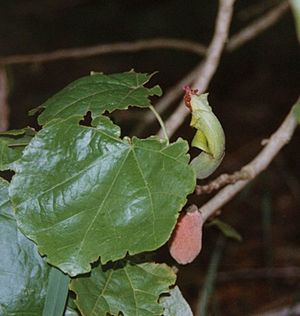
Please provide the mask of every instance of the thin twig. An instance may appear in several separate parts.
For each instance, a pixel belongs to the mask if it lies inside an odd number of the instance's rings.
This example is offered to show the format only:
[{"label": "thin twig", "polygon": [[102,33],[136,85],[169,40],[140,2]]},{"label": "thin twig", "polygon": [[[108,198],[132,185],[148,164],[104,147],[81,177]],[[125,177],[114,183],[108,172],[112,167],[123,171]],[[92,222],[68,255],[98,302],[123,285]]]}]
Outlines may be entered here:
[{"label": "thin twig", "polygon": [[[253,39],[268,28],[274,24],[287,12],[289,5],[288,1],[284,1],[261,17],[256,20],[240,31],[238,32],[229,39],[225,49],[225,51],[231,52],[237,49],[247,42]],[[155,107],[159,113],[162,113],[169,105],[180,97],[183,93],[182,87],[186,85],[190,85],[197,76],[199,72],[203,65],[201,61],[192,71],[179,81],[165,93],[163,97],[158,102]],[[143,125],[143,130],[149,125],[153,123],[155,119],[151,112],[147,112],[142,121],[136,129],[136,132],[140,130]],[[182,102],[180,105],[182,106]]]},{"label": "thin twig", "polygon": [[[203,56],[207,53],[206,47],[193,41],[168,38],[157,38],[132,42],[125,42],[110,44],[102,44],[88,47],[64,49],[60,49],[52,52],[24,55],[15,55],[4,57],[0,57],[0,64],[4,65],[28,63],[42,63],[66,59],[82,58],[104,54],[134,52],[152,49],[175,49],[187,51]],[[254,38],[277,21],[288,9],[288,1],[284,1],[276,7],[235,35],[229,41],[226,50],[231,51],[235,50],[246,42]],[[157,111],[161,113],[182,94],[182,85],[191,84],[204,64],[200,63],[186,76],[176,84],[173,88],[169,89],[165,95],[158,103],[156,107]],[[148,112],[143,121],[143,126],[153,123],[154,118],[151,112]]]},{"label": "thin twig", "polygon": [[[199,71],[197,74],[197,79],[193,82],[194,84],[200,92],[204,92],[208,86],[218,66],[223,49],[228,36],[230,23],[232,17],[234,0],[220,0],[218,13],[216,21],[215,32],[212,40],[209,46],[207,51],[207,55],[201,67],[199,67]],[[174,133],[182,123],[189,112],[185,106],[180,105],[177,109],[168,119],[165,124],[169,136],[174,134]],[[162,130],[158,133],[162,136]]]},{"label": "thin twig", "polygon": [[271,8],[278,4],[278,0],[266,0],[258,3],[254,3],[254,4],[251,3],[237,13],[237,18],[240,20],[244,21],[251,20],[254,16],[254,18],[260,15],[262,15]]},{"label": "thin twig", "polygon": [[9,123],[9,114],[8,95],[8,83],[7,74],[4,68],[5,67],[0,67],[0,131],[4,131],[8,129]]},{"label": "thin twig", "polygon": [[[157,38],[132,42],[128,42],[109,44],[102,44],[88,47],[64,49],[60,49],[52,52],[24,55],[16,55],[4,57],[0,57],[0,64],[5,65],[27,63],[42,63],[66,59],[82,58],[104,54],[134,52],[151,49],[175,49],[187,51],[203,56],[207,53],[206,47],[193,41],[168,38]],[[238,48],[245,43],[258,35],[277,21],[288,9],[288,1],[284,1],[264,15],[239,32],[230,39],[226,48],[227,51],[232,51]],[[191,84],[196,77],[202,67],[203,63],[200,63],[186,76],[173,87],[168,90],[163,98],[158,103],[156,107],[158,113],[162,113],[168,106],[182,95],[182,86]],[[143,120],[143,127],[151,124],[155,119],[151,112],[148,112]]]},{"label": "thin twig", "polygon": [[205,279],[203,282],[202,289],[200,295],[198,299],[197,306],[196,316],[206,316],[209,302],[214,291],[216,281],[218,272],[218,270],[223,253],[226,240],[224,236],[220,235],[217,241],[208,266],[208,270],[206,274]]},{"label": "thin twig", "polygon": [[251,177],[245,170],[241,170],[235,172],[231,174],[221,174],[220,176],[213,180],[209,183],[205,185],[197,185],[195,189],[195,194],[198,195],[204,194],[208,194],[214,191],[218,190],[224,186],[229,184],[233,184],[240,180],[244,180],[252,178]]},{"label": "thin twig", "polygon": [[[134,52],[152,49],[174,49],[192,52],[201,56],[205,55],[207,50],[205,46],[194,41],[169,38],[153,38],[155,39],[150,39],[133,42],[122,42],[106,44],[102,44],[86,47],[63,49],[59,49],[55,51],[51,52],[32,54],[25,54],[13,55],[5,57],[0,57],[0,64],[5,65],[35,63],[42,63],[66,59],[84,58],[87,57],[104,54]],[[228,41],[227,50],[231,51],[253,38],[276,22],[288,9],[288,1],[285,1],[235,35]]]},{"label": "thin twig", "polygon": [[[181,96],[183,92],[183,86],[191,84],[196,77],[199,72],[199,70],[202,66],[202,61],[196,67],[183,78],[173,86],[167,90],[163,97],[156,103],[155,108],[158,113],[163,113],[167,109],[169,105]],[[148,111],[140,122],[135,128],[132,133],[137,134],[144,130],[155,121],[155,117],[152,113]]]},{"label": "thin twig", "polygon": [[[290,140],[296,128],[297,124],[296,120],[293,114],[293,110],[291,110],[284,120],[280,127],[278,129],[270,138],[267,144],[255,158],[248,164],[244,166],[241,170],[249,174],[249,179],[241,180],[233,184],[228,185],[220,191],[218,193],[199,209],[203,216],[204,221],[206,220],[224,205],[229,201],[241,190],[254,178],[260,173],[265,170],[284,145],[286,145]],[[300,102],[300,98],[299,97],[297,104]]]},{"label": "thin twig", "polygon": [[244,44],[268,28],[276,22],[282,17],[284,13],[288,11],[289,5],[289,1],[282,1],[279,5],[272,9],[261,17],[251,23],[246,27],[235,35],[231,37],[226,48],[226,50],[230,52],[236,49]]},{"label": "thin twig", "polygon": [[142,40],[134,42],[121,42],[109,44],[102,44],[88,47],[64,49],[60,49],[52,52],[34,54],[24,55],[15,55],[4,57],[0,57],[0,64],[5,65],[35,63],[42,63],[66,59],[71,59],[88,57],[103,54],[134,52],[152,49],[174,49],[192,52],[202,56],[206,54],[206,47],[193,41],[168,38],[158,38],[154,39]]}]

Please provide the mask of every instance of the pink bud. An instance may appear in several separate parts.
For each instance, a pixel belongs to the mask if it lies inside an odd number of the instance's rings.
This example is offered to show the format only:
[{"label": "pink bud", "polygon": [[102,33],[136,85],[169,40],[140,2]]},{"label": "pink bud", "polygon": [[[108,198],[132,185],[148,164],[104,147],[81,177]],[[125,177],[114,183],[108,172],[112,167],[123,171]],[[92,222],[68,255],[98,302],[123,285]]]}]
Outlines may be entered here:
[{"label": "pink bud", "polygon": [[201,250],[202,244],[202,235],[203,219],[201,214],[198,210],[191,212],[186,212],[182,213],[179,217],[175,228],[170,239],[169,244],[169,250],[172,257],[180,264],[186,264],[191,262],[197,257]]}]

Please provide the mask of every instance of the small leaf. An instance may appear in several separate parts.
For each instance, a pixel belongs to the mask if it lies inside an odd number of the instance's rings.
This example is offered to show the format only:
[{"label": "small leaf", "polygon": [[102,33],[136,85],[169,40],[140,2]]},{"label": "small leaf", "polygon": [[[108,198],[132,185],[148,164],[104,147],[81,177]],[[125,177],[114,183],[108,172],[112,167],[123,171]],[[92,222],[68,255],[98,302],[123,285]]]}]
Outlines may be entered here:
[{"label": "small leaf", "polygon": [[10,163],[11,163],[15,161],[21,157],[23,149],[22,147],[11,148],[10,149],[9,144],[11,144],[11,140],[0,137],[0,171],[9,170],[10,168]]},{"label": "small leaf", "polygon": [[0,179],[0,269],[0,315],[20,315],[41,316],[45,299],[48,280],[49,267],[37,252],[36,246],[33,242],[29,240],[18,230],[11,205],[8,195],[8,183],[1,178]]},{"label": "small leaf", "polygon": [[37,133],[36,132],[33,128],[29,127],[24,127],[26,128],[19,129],[15,129],[2,132],[0,132],[0,136],[25,136],[23,135],[29,136],[33,136]]},{"label": "small leaf", "polygon": [[160,300],[160,303],[163,308],[164,306],[164,311],[163,316],[193,316],[192,310],[191,309],[188,303],[187,303],[180,290],[176,285],[170,292],[170,296],[162,296]]},{"label": "small leaf", "polygon": [[90,277],[81,277],[73,280],[71,284],[70,289],[76,293],[77,297],[75,302],[80,311],[84,315],[89,315],[106,316],[107,314],[117,316],[120,312],[125,316],[131,316],[135,315],[142,316],[148,316],[161,315],[163,311],[163,307],[158,303],[159,297],[162,293],[168,293],[170,286],[174,284],[176,278],[175,274],[171,268],[163,264],[146,263],[140,264],[127,264],[120,268],[116,268],[105,269],[100,266],[92,270]]},{"label": "small leaf", "polygon": [[48,262],[73,276],[90,271],[90,263],[96,261],[100,255],[102,263],[123,258],[128,252],[132,255],[142,252],[155,250],[167,241],[175,225],[178,213],[186,202],[186,196],[194,190],[195,182],[195,175],[188,164],[189,158],[187,154],[188,146],[182,139],[169,145],[155,136],[144,140],[117,137],[120,131],[107,117],[98,118],[94,128],[74,124],[72,118],[49,125],[40,131],[26,148],[22,158],[14,164],[15,174],[10,186],[10,193],[16,212],[18,223],[27,236],[38,244],[40,253],[47,256]]},{"label": "small leaf", "polygon": [[18,130],[12,130],[0,133],[0,171],[6,170],[10,170],[10,164],[19,159],[21,156],[25,146],[30,142],[35,132],[30,128],[25,128]]},{"label": "small leaf", "polygon": [[207,224],[208,228],[210,226],[216,226],[226,237],[234,239],[238,241],[242,241],[242,238],[240,234],[230,225],[218,219],[215,219],[213,220]]},{"label": "small leaf", "polygon": [[300,98],[299,98],[296,103],[293,107],[293,113],[299,125],[300,123]]},{"label": "small leaf", "polygon": [[[39,125],[43,125],[54,119],[65,119],[71,116],[83,117],[89,110],[93,117],[100,115],[106,111],[112,112],[117,109],[125,109],[131,106],[147,107],[151,105],[149,100],[149,96],[156,95],[161,95],[160,87],[156,86],[149,88],[143,87],[150,79],[152,75],[137,73],[131,71],[124,73],[107,75],[96,73],[92,75],[81,78],[73,82],[49,99],[43,104],[39,106],[37,110],[45,109],[38,118]],[[29,114],[35,114],[36,111],[31,110]]]}]

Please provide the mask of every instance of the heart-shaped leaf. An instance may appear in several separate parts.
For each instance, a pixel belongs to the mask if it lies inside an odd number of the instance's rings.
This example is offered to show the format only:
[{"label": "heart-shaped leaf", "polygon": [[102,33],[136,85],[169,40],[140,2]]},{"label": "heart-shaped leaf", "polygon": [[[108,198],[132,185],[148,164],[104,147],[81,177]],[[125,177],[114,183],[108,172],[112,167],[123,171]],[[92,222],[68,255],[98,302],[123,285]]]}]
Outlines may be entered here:
[{"label": "heart-shaped leaf", "polygon": [[24,151],[23,157],[14,164],[15,175],[10,186],[10,194],[15,207],[18,224],[28,237],[36,242],[41,253],[46,255],[49,262],[73,276],[90,271],[90,263],[96,261],[100,255],[102,263],[123,258],[128,253],[132,255],[141,252],[155,250],[167,241],[175,225],[178,213],[186,202],[186,196],[193,191],[195,184],[195,176],[188,163],[190,157],[186,154],[189,146],[183,139],[169,145],[164,141],[154,137],[142,140],[138,139],[119,138],[119,130],[107,117],[99,117],[94,128],[77,125],[73,118],[48,125],[38,133]]}]

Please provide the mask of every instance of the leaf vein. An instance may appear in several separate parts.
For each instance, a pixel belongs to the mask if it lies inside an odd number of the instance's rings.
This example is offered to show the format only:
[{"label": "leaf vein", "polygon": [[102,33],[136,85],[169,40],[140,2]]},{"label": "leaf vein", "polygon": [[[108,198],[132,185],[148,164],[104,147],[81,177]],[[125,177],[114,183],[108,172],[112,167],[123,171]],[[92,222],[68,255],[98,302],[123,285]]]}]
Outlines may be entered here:
[{"label": "leaf vein", "polygon": [[127,272],[126,266],[124,269],[125,274],[132,289],[133,296],[134,300],[135,310],[135,315],[138,316],[137,311],[138,313],[137,298],[136,300],[135,290],[132,283],[130,278]]},{"label": "leaf vein", "polygon": [[[107,199],[110,194],[115,183],[125,163],[130,152],[129,149],[117,172],[106,194],[97,211],[91,222],[86,231],[80,244],[80,246],[77,252],[77,256],[79,256],[80,253],[83,248],[84,243],[89,232],[97,218],[101,211]],[[117,234],[116,229],[114,223],[112,223],[112,227],[114,228],[115,234],[115,238],[117,238]],[[108,214],[110,218],[111,218],[109,214]]]},{"label": "leaf vein", "polygon": [[[106,302],[109,307],[110,307],[110,305],[107,300],[106,298],[105,300],[104,294],[109,283],[112,276],[114,270],[112,269],[110,272],[108,277],[101,292],[98,297],[95,303],[91,313],[93,315],[95,313],[95,309],[97,306],[100,298],[103,297],[103,298]],[[96,314],[95,314],[96,316],[98,315]]]},{"label": "leaf vein", "polygon": [[134,150],[132,147],[133,156],[136,162],[137,166],[142,178],[148,193],[149,198],[150,202],[152,217],[153,218],[152,223],[152,233],[154,237],[155,242],[157,243],[157,237],[156,237],[154,224],[155,220],[155,214],[153,201],[149,185],[146,180],[144,176],[143,172],[140,165]]}]

